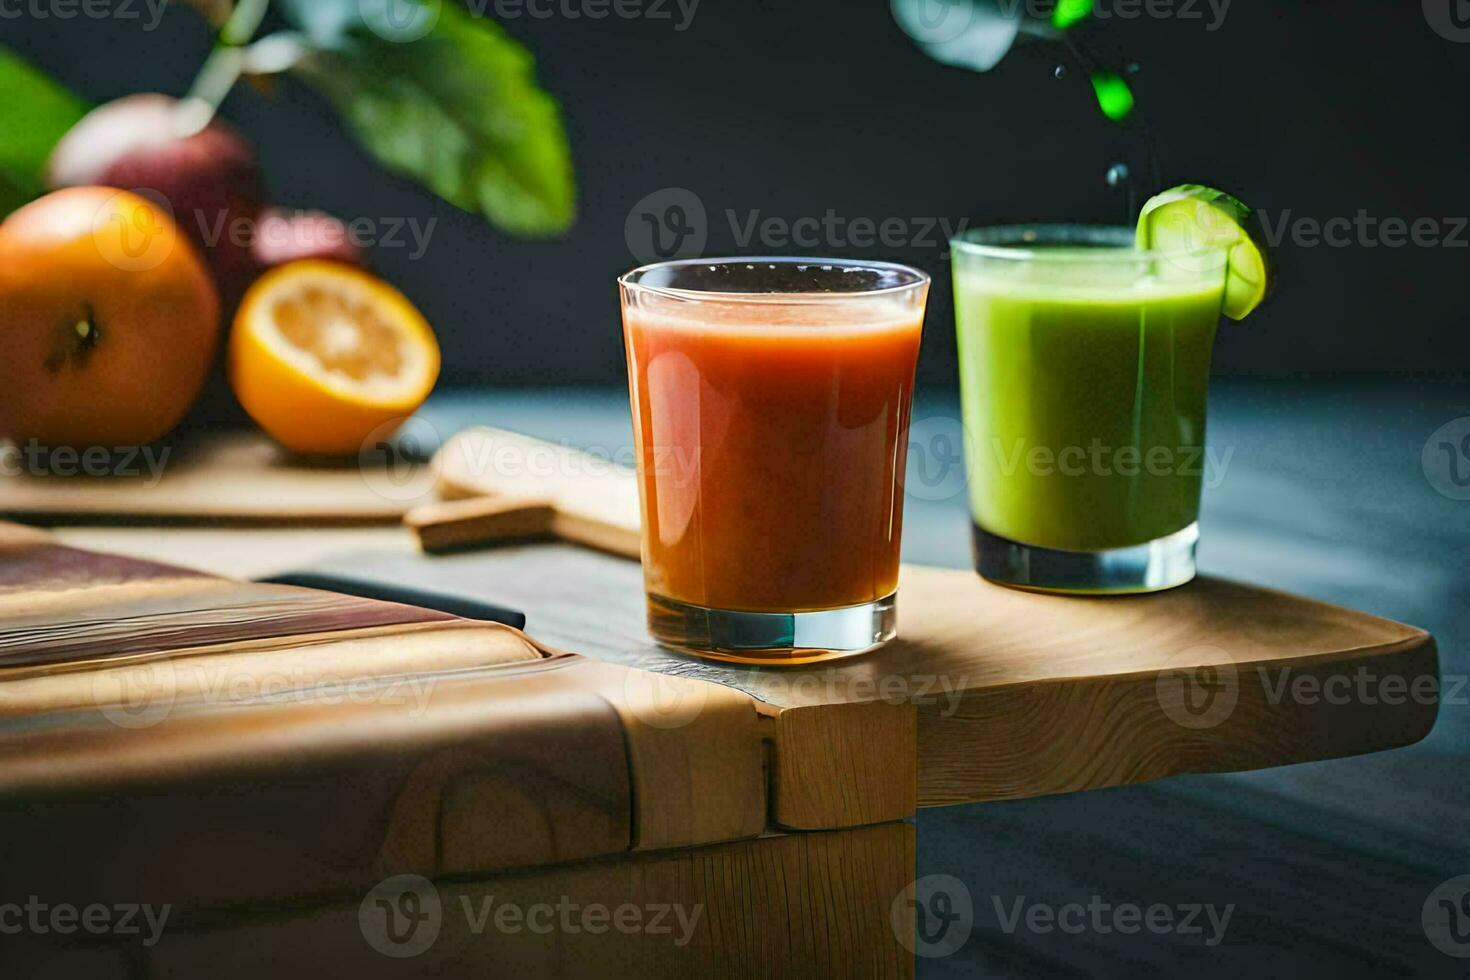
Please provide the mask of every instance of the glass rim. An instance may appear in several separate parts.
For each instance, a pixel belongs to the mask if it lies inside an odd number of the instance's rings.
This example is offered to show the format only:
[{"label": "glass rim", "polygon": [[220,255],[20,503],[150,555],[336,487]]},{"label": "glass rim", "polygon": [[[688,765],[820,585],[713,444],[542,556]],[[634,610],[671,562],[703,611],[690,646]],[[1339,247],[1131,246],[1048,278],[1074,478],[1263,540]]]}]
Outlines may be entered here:
[{"label": "glass rim", "polygon": [[[1170,260],[1210,255],[1227,251],[1226,245],[1203,244],[1171,248],[1140,249],[1135,244],[1135,229],[1120,225],[1070,223],[1040,223],[997,225],[966,229],[950,239],[951,250],[966,254],[1006,261],[1089,264]],[[1057,248],[1068,244],[1080,246],[1072,249]]]},{"label": "glass rim", "polygon": [[[922,270],[905,264],[887,261],[805,256],[718,256],[668,260],[645,264],[620,275],[616,281],[623,289],[636,292],[640,291],[671,299],[686,301],[775,304],[848,302],[878,297],[890,297],[930,286],[933,277]],[[846,291],[744,292],[651,285],[637,281],[646,274],[658,270],[701,266],[744,265],[751,268],[759,264],[801,267],[811,265],[830,271],[834,267],[850,270],[869,270],[899,274],[908,277],[908,281],[890,285]]]}]

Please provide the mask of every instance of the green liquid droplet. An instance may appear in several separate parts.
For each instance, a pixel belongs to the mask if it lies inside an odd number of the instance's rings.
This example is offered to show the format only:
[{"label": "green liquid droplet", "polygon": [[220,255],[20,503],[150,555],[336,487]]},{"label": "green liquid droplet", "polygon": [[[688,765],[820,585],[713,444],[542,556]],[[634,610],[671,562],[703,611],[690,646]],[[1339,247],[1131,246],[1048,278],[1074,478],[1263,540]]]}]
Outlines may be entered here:
[{"label": "green liquid droplet", "polygon": [[1134,106],[1134,96],[1128,84],[1118,75],[1109,71],[1097,71],[1091,74],[1091,80],[1099,106],[1104,114],[1113,122],[1123,122],[1130,114]]},{"label": "green liquid droplet", "polygon": [[1058,30],[1065,30],[1089,16],[1091,12],[1093,0],[1058,0],[1051,17],[1052,26]]}]

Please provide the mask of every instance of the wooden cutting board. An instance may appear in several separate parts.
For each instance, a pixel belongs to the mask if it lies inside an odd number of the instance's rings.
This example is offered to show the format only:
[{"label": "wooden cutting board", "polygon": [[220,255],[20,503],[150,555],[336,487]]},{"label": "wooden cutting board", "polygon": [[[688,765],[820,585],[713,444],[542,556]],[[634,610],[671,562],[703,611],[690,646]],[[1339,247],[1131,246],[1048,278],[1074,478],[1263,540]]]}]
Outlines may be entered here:
[{"label": "wooden cutting board", "polygon": [[[898,640],[871,654],[812,668],[748,667],[707,662],[660,648],[647,635],[641,569],[634,562],[567,544],[522,543],[446,556],[382,553],[320,559],[314,568],[411,582],[420,589],[473,587],[477,595],[524,611],[529,633],[559,648],[673,677],[694,677],[751,694],[774,713],[778,726],[818,731],[848,773],[915,759],[919,806],[1006,799],[1099,788],[1186,773],[1245,770],[1385,749],[1414,742],[1429,732],[1437,715],[1437,655],[1432,637],[1418,629],[1312,600],[1208,577],[1179,589],[1148,596],[1083,599],[1026,593],[994,586],[968,571],[905,565],[900,582]],[[801,814],[805,791],[822,792],[822,761],[775,760],[776,777],[787,782],[782,821],[797,827],[831,818],[820,806]],[[1355,684],[1360,672],[1389,697],[1372,700],[1318,696],[1324,685]],[[845,797],[853,809],[878,805],[882,776],[870,774],[873,791]]]},{"label": "wooden cutting board", "polygon": [[[1431,636],[1411,627],[1286,594],[1204,577],[1184,587],[1153,595],[1087,598],[1042,595],[998,587],[969,572],[906,565],[900,584],[898,640],[874,653],[814,669],[728,667],[662,650],[646,634],[640,571],[632,564],[569,549],[539,547],[453,560],[438,573],[495,584],[494,598],[525,610],[541,636],[569,649],[646,669],[702,678],[747,692],[778,709],[781,725],[808,725],[834,740],[851,739],[850,758],[871,756],[872,732],[856,722],[870,706],[898,701],[914,707],[913,726],[898,730],[914,742],[920,805],[1014,798],[1104,787],[1183,773],[1262,768],[1409,744],[1428,734],[1437,715],[1437,654]],[[544,512],[546,533],[614,555],[638,557],[639,518],[635,474],[626,468],[503,430],[476,427],[450,438],[435,459],[441,494],[462,497],[459,514],[427,505],[408,519],[423,541],[461,546],[517,539],[505,517]],[[1367,675],[1374,691],[1419,691],[1415,697],[1342,698],[1322,694]],[[820,781],[806,769],[782,772],[791,806]],[[404,562],[389,574],[428,578],[430,566]]]},{"label": "wooden cutting board", "polygon": [[[216,905],[366,887],[389,873],[452,874],[476,873],[758,836],[771,826],[765,765],[771,733],[754,698],[714,684],[660,677],[552,650],[511,628],[407,606],[290,587],[237,582],[165,565],[69,548],[38,531],[0,523],[0,854],[9,888],[46,894],[52,902],[162,899]],[[33,830],[42,825],[67,849],[35,848]]]},{"label": "wooden cutting board", "polygon": [[[782,730],[831,750],[776,759],[776,823],[790,827],[823,827],[903,816],[912,806],[1020,797],[1095,788],[1189,772],[1249,769],[1376,750],[1414,742],[1431,729],[1438,709],[1435,697],[1361,699],[1304,698],[1289,693],[1369,673],[1379,686],[1434,684],[1438,661],[1432,637],[1414,628],[1281,593],[1205,578],[1183,588],[1152,596],[1088,599],[1035,595],[996,587],[965,571],[906,567],[899,600],[900,640],[871,655],[815,670],[743,669],[710,664],[659,649],[644,630],[641,578],[637,564],[610,555],[637,556],[637,492],[631,471],[568,449],[500,430],[474,429],[447,441],[429,474],[454,504],[501,515],[487,524],[458,526],[461,545],[549,534],[592,545],[607,554],[545,544],[437,559],[418,557],[371,562],[358,555],[329,570],[463,592],[527,612],[529,633],[564,649],[656,674],[695,677],[754,698]],[[888,768],[916,773],[917,789],[894,786],[885,776]],[[839,768],[825,782],[814,774],[831,757]],[[292,548],[309,539],[290,531]]]},{"label": "wooden cutting board", "polygon": [[108,475],[87,475],[79,459],[64,458],[53,468],[60,476],[28,461],[21,448],[7,446],[0,450],[0,515],[43,523],[117,519],[154,522],[209,521],[330,524],[395,523],[413,506],[431,496],[434,481],[430,466],[393,450],[369,453],[361,460],[316,463],[290,456],[259,434],[242,433],[206,441],[159,447],[112,459]]},{"label": "wooden cutting board", "polygon": [[[0,523],[0,862],[5,869],[4,901],[42,895],[45,907],[163,909],[168,931],[155,948],[130,936],[21,935],[5,949],[23,976],[313,975],[348,964],[356,977],[521,972],[527,975],[749,975],[779,967],[804,975],[913,975],[898,896],[913,878],[914,828],[899,820],[814,834],[783,833],[770,775],[772,759],[788,756],[825,764],[833,798],[851,795],[830,744],[779,730],[758,700],[719,685],[640,671],[548,649],[515,630],[423,610],[299,589],[235,582],[166,565],[64,547],[44,533]],[[531,908],[693,910],[700,921],[679,942],[617,929],[486,931],[465,909],[488,909],[493,901]],[[403,880],[422,883],[446,912],[421,957],[407,962],[382,955],[403,940],[381,914]],[[885,805],[913,814],[913,769],[884,765]]]},{"label": "wooden cutting board", "polygon": [[[1433,638],[1415,628],[1267,590],[1209,579],[1158,596],[1076,600],[1000,590],[963,571],[905,567],[900,592],[900,640],[874,654],[822,669],[754,669],[706,663],[656,648],[644,631],[640,568],[630,560],[627,471],[592,478],[597,494],[491,469],[457,492],[493,492],[500,504],[542,508],[541,533],[580,537],[605,553],[559,544],[523,544],[442,558],[405,553],[317,561],[317,568],[463,590],[527,611],[529,634],[407,607],[222,579],[177,567],[63,547],[44,533],[0,524],[0,856],[14,894],[44,894],[50,902],[160,901],[217,908],[251,903],[302,909],[298,949],[321,949],[319,899],[335,896],[347,941],[358,943],[358,896],[384,876],[409,872],[458,881],[515,871],[484,885],[498,894],[585,894],[555,874],[601,876],[607,901],[626,901],[632,882],[708,882],[688,901],[728,901],[829,930],[832,908],[884,909],[912,871],[912,838],[887,840],[916,807],[1088,789],[1182,773],[1254,768],[1390,748],[1423,738],[1436,719],[1435,697],[1322,697],[1337,681],[1367,677],[1377,693],[1434,690],[1438,664]],[[229,569],[238,550],[344,548],[293,527],[211,532],[206,554],[193,530],[149,532],[149,553]],[[858,902],[847,885],[852,870],[873,865],[872,850],[830,865],[802,855],[868,832],[884,836],[885,876]],[[729,935],[748,936],[757,963],[770,934],[733,915],[722,919],[712,961],[729,962]],[[199,963],[239,953],[201,940]],[[313,511],[301,508],[247,519],[295,520]],[[600,962],[608,947],[601,936],[585,962]],[[774,870],[740,893],[752,868]],[[111,509],[78,501],[82,514],[108,515]],[[555,944],[545,960],[565,965],[565,948]],[[852,936],[885,936],[881,920]],[[465,946],[494,957],[477,935]]]},{"label": "wooden cutting board", "polygon": [[427,551],[444,551],[496,541],[549,536],[631,558],[640,557],[640,520],[636,475],[632,470],[597,456],[502,429],[475,426],[450,437],[433,457],[433,479],[441,501],[422,502],[406,518]]},{"label": "wooden cutting board", "polygon": [[[348,567],[432,587],[435,576],[478,581],[528,612],[531,634],[411,607],[221,579],[184,569],[64,547],[42,532],[0,524],[0,858],[14,894],[44,894],[53,903],[170,902],[183,923],[209,924],[211,908],[307,908],[295,946],[309,948],[322,925],[319,909],[335,899],[351,928],[362,894],[388,876],[410,873],[456,882],[501,875],[483,887],[505,895],[508,881],[533,881],[527,894],[571,894],[621,902],[657,868],[684,881],[730,841],[727,875],[778,862],[744,903],[794,893],[799,915],[828,924],[850,905],[882,914],[912,870],[912,837],[895,836],[918,805],[1001,799],[1107,786],[1179,773],[1251,768],[1394,747],[1424,736],[1436,716],[1433,701],[1305,701],[1271,694],[1282,670],[1319,684],[1364,672],[1410,689],[1437,673],[1433,640],[1422,631],[1318,603],[1215,580],[1137,600],[1070,600],[998,590],[966,572],[906,567],[901,589],[901,640],[871,655],[823,670],[745,669],[696,661],[652,647],[644,630],[637,563],[569,545],[527,545],[444,558],[402,555],[397,566],[356,556]],[[884,874],[855,887],[848,876],[877,859],[866,849],[832,866],[807,862],[789,841],[839,848],[859,828],[883,835]],[[891,956],[885,929],[866,920],[862,936]],[[557,868],[607,879],[590,892],[584,878],[555,884]],[[691,903],[729,893],[722,879],[689,893]],[[730,931],[754,928],[745,917],[713,910]],[[727,961],[730,941],[720,938],[708,958]],[[241,531],[299,537],[296,530]],[[649,893],[669,901],[666,882]]]}]

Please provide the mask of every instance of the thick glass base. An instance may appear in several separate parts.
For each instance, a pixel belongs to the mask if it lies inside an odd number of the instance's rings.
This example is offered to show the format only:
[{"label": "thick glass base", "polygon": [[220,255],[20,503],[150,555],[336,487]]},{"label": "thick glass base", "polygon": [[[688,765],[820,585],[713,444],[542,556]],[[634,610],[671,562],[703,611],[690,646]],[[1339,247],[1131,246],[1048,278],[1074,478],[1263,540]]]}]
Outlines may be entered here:
[{"label": "thick glass base", "polygon": [[766,665],[790,665],[807,664],[852,656],[873,650],[894,637],[896,630],[896,592],[873,602],[827,610],[791,613],[770,613],[718,609],[691,604],[648,593],[648,622],[650,633],[661,644],[702,657],[731,662]]},{"label": "thick glass base", "polygon": [[1021,589],[1068,594],[1133,594],[1159,591],[1185,584],[1196,576],[1197,523],[1165,537],[1135,546],[1094,552],[1059,550],[1024,544],[991,533],[974,523],[972,527],[976,570],[989,581]]}]

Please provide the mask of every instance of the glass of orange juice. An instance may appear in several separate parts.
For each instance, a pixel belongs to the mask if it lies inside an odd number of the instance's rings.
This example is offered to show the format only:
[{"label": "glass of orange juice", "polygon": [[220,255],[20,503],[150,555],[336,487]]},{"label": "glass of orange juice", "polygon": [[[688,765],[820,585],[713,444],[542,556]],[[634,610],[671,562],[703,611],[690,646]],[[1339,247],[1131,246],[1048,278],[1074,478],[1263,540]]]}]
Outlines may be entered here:
[{"label": "glass of orange juice", "polygon": [[643,562],[651,634],[663,644],[700,655],[746,663],[806,663],[865,652],[894,637],[906,439],[929,277],[916,269],[890,263],[802,258],[690,259],[644,266],[619,278],[640,486]]}]

